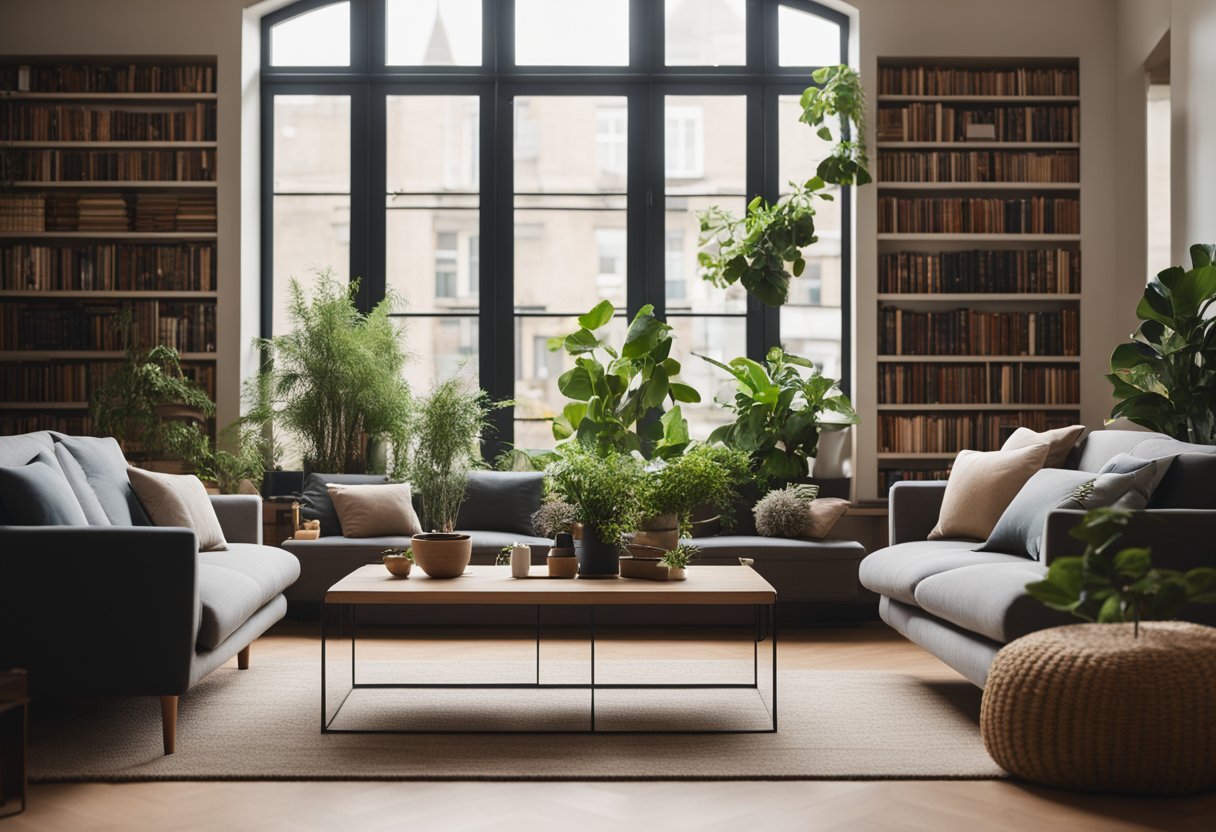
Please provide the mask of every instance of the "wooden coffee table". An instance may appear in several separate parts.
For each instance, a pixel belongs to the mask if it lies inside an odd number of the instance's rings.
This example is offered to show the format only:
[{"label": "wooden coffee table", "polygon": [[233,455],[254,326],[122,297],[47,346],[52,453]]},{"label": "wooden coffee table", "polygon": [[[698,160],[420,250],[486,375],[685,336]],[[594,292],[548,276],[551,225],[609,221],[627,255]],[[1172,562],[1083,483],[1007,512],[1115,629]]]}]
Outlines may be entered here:
[{"label": "wooden coffee table", "polygon": [[[684,730],[609,731],[613,733],[767,733],[777,732],[777,639],[776,590],[748,565],[691,566],[686,582],[662,582],[622,579],[550,579],[544,576],[514,579],[508,566],[473,566],[463,577],[447,580],[432,580],[416,569],[407,580],[392,578],[380,564],[358,568],[327,591],[322,612],[321,691],[321,733],[488,733],[483,730],[445,729],[401,729],[333,727],[349,695],[357,689],[585,689],[590,691],[590,710],[586,729],[556,729],[525,733],[590,733],[606,731],[596,725],[595,692],[610,689],[755,689],[760,697],[759,645],[767,639],[772,645],[771,707],[764,704],[772,723],[766,727]],[[362,683],[357,679],[357,609],[365,605],[505,605],[537,607],[536,682],[456,684],[440,683]],[[607,684],[596,681],[595,645],[596,641],[595,611],[598,606],[705,605],[753,606],[755,615],[752,682],[726,683]],[[590,683],[540,683],[540,608],[552,606],[581,607],[589,610]],[[345,639],[345,630],[350,629],[350,688],[345,687],[331,713],[327,700],[327,645],[330,635],[327,611],[332,607],[338,607],[338,637]]]}]

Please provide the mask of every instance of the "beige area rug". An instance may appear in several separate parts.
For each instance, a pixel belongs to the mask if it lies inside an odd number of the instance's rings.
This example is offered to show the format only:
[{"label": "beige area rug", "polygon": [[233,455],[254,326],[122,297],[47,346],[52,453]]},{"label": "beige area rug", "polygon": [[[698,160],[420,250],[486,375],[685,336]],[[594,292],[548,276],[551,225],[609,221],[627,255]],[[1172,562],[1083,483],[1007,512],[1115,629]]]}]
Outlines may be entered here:
[{"label": "beige area rug", "polygon": [[[39,704],[32,718],[30,771],[34,781],[359,779],[412,780],[800,779],[989,779],[1003,776],[982,747],[978,729],[980,691],[964,681],[927,683],[897,673],[857,671],[781,671],[778,679],[779,731],[775,734],[674,735],[393,734],[321,734],[319,666],[315,662],[263,660],[248,671],[220,668],[181,699],[176,755],[162,756],[158,701],[150,698]],[[359,689],[351,693],[333,724],[334,728],[584,729],[588,724],[588,690],[480,690],[472,691]],[[754,690],[596,691],[597,728],[614,730],[766,727],[769,679],[761,669],[763,695]],[[369,662],[359,681],[530,681],[536,671],[525,662],[471,662],[458,666]],[[606,662],[597,666],[597,682],[665,681],[751,681],[749,663],[667,661],[650,665]],[[543,682],[586,682],[586,664],[543,664]],[[349,661],[334,664],[330,682],[335,690],[349,679]]]}]

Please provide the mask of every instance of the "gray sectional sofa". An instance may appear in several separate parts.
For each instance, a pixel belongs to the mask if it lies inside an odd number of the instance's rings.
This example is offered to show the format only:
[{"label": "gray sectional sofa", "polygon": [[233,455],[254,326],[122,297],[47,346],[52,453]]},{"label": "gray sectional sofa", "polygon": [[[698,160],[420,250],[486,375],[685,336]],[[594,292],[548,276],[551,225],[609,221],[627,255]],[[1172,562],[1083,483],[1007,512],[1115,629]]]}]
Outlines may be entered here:
[{"label": "gray sectional sofa", "polygon": [[[946,482],[900,482],[890,490],[890,545],[867,556],[860,565],[861,584],[880,595],[879,613],[884,622],[935,655],[980,687],[984,686],[992,659],[1004,644],[1036,630],[1078,622],[1069,614],[1050,610],[1024,593],[1026,583],[1041,579],[1053,558],[1081,553],[1082,544],[1067,534],[1084,513],[1071,510],[1054,510],[1048,516],[1040,562],[1015,555],[975,551],[983,542],[958,540],[926,540],[938,519]],[[1173,458],[1170,466],[1146,510],[1138,512],[1121,545],[1151,545],[1156,566],[1184,569],[1216,564],[1216,458],[1216,447],[1183,443],[1161,434],[1137,431],[1107,430],[1089,433],[1072,451],[1065,467],[1095,473],[1114,456],[1125,453],[1146,459]]]},{"label": "gray sectional sofa", "polygon": [[229,546],[226,551],[197,552],[195,533],[188,528],[152,527],[131,490],[122,453],[115,440],[43,432],[0,438],[0,466],[24,466],[37,456],[59,462],[72,489],[87,501],[91,493],[104,512],[87,526],[0,526],[0,667],[27,668],[33,696],[154,696],[161,697],[165,754],[174,751],[177,697],[235,655],[241,668],[248,668],[250,644],[286,614],[284,592],[299,576],[298,560],[282,550],[262,545],[261,498],[254,496],[213,496],[211,500]]}]

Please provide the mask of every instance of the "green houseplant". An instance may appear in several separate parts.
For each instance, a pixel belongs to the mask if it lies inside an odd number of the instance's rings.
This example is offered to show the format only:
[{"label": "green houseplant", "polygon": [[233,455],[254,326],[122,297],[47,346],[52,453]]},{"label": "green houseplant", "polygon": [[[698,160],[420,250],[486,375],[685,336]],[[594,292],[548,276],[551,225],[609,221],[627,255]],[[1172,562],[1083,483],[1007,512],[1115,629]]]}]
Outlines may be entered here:
[{"label": "green houseplant", "polygon": [[821,374],[812,361],[775,347],[768,352],[764,364],[742,356],[725,363],[703,356],[705,360],[731,374],[737,382],[734,400],[723,404],[735,414],[735,421],[715,429],[709,439],[750,454],[754,470],[767,480],[791,480],[808,475],[808,460],[816,456],[820,434],[823,428],[857,424],[858,418],[847,396],[838,389],[836,381]]},{"label": "green houseplant", "polygon": [[[623,346],[618,350],[597,334],[613,318],[614,308],[606,299],[578,319],[579,329],[565,337],[550,340],[550,350],[564,350],[575,359],[575,366],[558,377],[558,388],[563,395],[572,400],[552,422],[553,437],[562,441],[573,440],[602,454],[638,451],[648,458],[677,456],[689,443],[688,426],[678,403],[701,401],[696,389],[675,379],[681,368],[679,362],[670,357],[672,327],[654,316],[651,304],[642,307],[631,322]],[[674,406],[654,419],[668,399]]]},{"label": "green houseplant", "polygon": [[666,461],[657,461],[648,466],[639,496],[639,508],[642,519],[639,532],[634,535],[634,544],[655,546],[667,550],[675,548],[680,537],[690,532],[694,515],[698,510],[729,516],[739,501],[739,487],[748,480],[746,476],[740,478],[740,471],[746,472],[749,464],[746,453],[719,445],[697,443],[680,456]]},{"label": "green houseplant", "polygon": [[368,439],[390,439],[403,444],[411,394],[402,374],[407,360],[402,326],[390,316],[394,301],[388,297],[367,314],[360,312],[356,304],[358,281],[343,285],[328,268],[318,272],[310,297],[295,279],[291,281],[288,308],[291,331],[259,342],[267,358],[265,369],[270,375],[270,413],[276,426],[281,426],[302,451],[306,469],[328,472],[365,472]]},{"label": "green houseplant", "polygon": [[592,449],[574,443],[562,447],[558,459],[547,467],[546,474],[553,491],[574,508],[577,519],[583,526],[582,538],[575,543],[580,576],[597,577],[617,575],[618,561],[624,535],[636,528],[640,517],[638,500],[646,474],[640,461],[634,456],[627,454],[601,455]]},{"label": "green houseplant", "polygon": [[[833,141],[832,129],[826,122],[837,120],[844,126],[830,155],[819,164],[816,175],[802,184],[793,183],[793,193],[772,204],[757,195],[749,204],[742,218],[718,206],[711,207],[700,215],[701,251],[698,255],[702,278],[722,289],[740,281],[749,294],[768,306],[780,306],[787,301],[791,274],[798,278],[805,269],[804,249],[817,241],[814,218],[816,199],[831,200],[832,196],[822,191],[829,185],[864,185],[871,182],[864,136],[865,98],[857,71],[842,65],[819,68],[811,75],[816,84],[802,92],[800,122],[810,125],[824,141]],[[852,139],[846,137],[845,131],[851,131]]]},{"label": "green houseplant", "polygon": [[1110,359],[1111,372],[1105,377],[1113,384],[1115,403],[1110,418],[1124,417],[1135,423],[1184,441],[1202,444],[1216,444],[1216,320],[1209,313],[1216,298],[1216,245],[1195,245],[1190,248],[1192,267],[1189,271],[1177,266],[1161,271],[1147,286],[1135,313],[1141,322],[1129,342],[1116,347]]}]

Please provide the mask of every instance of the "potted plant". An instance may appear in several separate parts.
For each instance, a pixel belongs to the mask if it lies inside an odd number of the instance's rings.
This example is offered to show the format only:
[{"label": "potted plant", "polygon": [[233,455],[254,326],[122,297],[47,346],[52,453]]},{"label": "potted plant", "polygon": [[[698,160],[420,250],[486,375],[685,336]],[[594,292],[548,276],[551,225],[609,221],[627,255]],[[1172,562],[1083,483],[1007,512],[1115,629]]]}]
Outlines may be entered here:
[{"label": "potted plant", "polygon": [[1216,445],[1216,319],[1209,314],[1216,299],[1216,245],[1193,245],[1190,250],[1193,267],[1188,271],[1178,266],[1164,270],[1149,282],[1135,313],[1141,322],[1132,336],[1132,341],[1115,347],[1110,360],[1111,372],[1105,377],[1113,385],[1116,402],[1111,413],[1112,420],[1120,417],[1186,442]]},{"label": "potted plant", "polygon": [[554,539],[561,533],[573,533],[579,522],[576,508],[557,495],[551,493],[546,496],[540,507],[532,516],[533,531],[539,536]]},{"label": "potted plant", "polygon": [[694,512],[700,510],[728,514],[738,501],[740,481],[736,477],[739,469],[747,470],[747,454],[720,446],[698,444],[679,457],[664,461],[656,461],[647,467],[647,475],[639,500],[643,519],[632,540],[634,544],[657,547],[666,551],[676,548],[680,538],[691,533]]},{"label": "potted plant", "polygon": [[291,331],[259,342],[267,359],[263,369],[270,377],[264,416],[283,428],[302,453],[305,469],[326,472],[364,473],[367,469],[368,440],[388,438],[403,445],[411,395],[402,374],[407,360],[403,326],[390,316],[395,302],[391,295],[365,315],[356,305],[359,281],[341,284],[331,269],[319,270],[309,296],[294,278],[290,284],[288,309]]},{"label": "potted plant", "polygon": [[[689,443],[688,425],[678,404],[700,402],[700,396],[693,387],[675,380],[682,366],[670,356],[672,327],[654,316],[651,304],[642,307],[631,322],[623,345],[618,350],[597,334],[613,318],[614,308],[606,299],[578,318],[580,329],[564,337],[550,340],[550,350],[564,349],[575,358],[575,366],[558,377],[559,392],[572,400],[552,422],[553,437],[561,441],[575,441],[602,454],[641,452],[645,458],[667,458],[679,455]],[[667,412],[660,411],[667,400],[673,404]]]},{"label": "potted plant", "polygon": [[408,578],[410,572],[414,562],[412,550],[408,547],[394,547],[382,551],[382,562],[389,573],[398,578]]},{"label": "potted plant", "polygon": [[701,550],[697,546],[689,544],[680,544],[671,550],[666,552],[660,559],[660,563],[667,568],[667,580],[686,580],[686,571],[692,560],[699,556]]},{"label": "potted plant", "polygon": [[575,541],[580,577],[610,577],[618,574],[623,535],[637,527],[639,511],[638,498],[646,475],[639,460],[628,454],[600,455],[592,450],[574,444],[563,447],[560,458],[549,466],[546,472],[554,491],[573,507],[583,528],[581,539]]},{"label": "potted plant", "polygon": [[822,67],[811,74],[817,85],[809,87],[802,93],[800,122],[810,125],[825,142],[833,139],[830,123],[839,119],[855,138],[850,139],[841,134],[830,155],[819,164],[816,175],[802,184],[793,183],[793,193],[772,204],[757,196],[750,202],[742,219],[715,205],[700,215],[701,245],[705,249],[698,254],[703,279],[723,289],[739,281],[749,293],[766,305],[779,306],[787,302],[790,276],[799,277],[805,268],[805,248],[817,242],[814,221],[816,199],[831,200],[833,196],[823,192],[827,185],[864,185],[871,182],[864,136],[865,98],[858,73],[846,65]]},{"label": "potted plant", "polygon": [[749,453],[755,473],[770,481],[789,481],[807,476],[809,461],[816,456],[821,432],[826,429],[856,424],[858,417],[846,395],[839,390],[837,381],[821,374],[812,361],[775,347],[770,349],[763,364],[745,357],[735,358],[726,364],[701,355],[704,360],[731,374],[737,382],[734,400],[722,404],[735,414],[735,421],[715,429],[708,439]]},{"label": "potted plant", "polygon": [[485,392],[479,389],[466,391],[460,380],[453,378],[438,384],[429,395],[417,403],[410,424],[413,436],[412,451],[408,469],[410,482],[420,500],[420,518],[425,532],[413,536],[412,547],[416,562],[430,577],[455,577],[463,573],[471,557],[471,536],[455,532],[455,523],[466,492],[470,469],[480,463],[480,440],[488,425],[487,415],[494,406]]},{"label": "potted plant", "polygon": [[220,431],[213,446],[208,442],[194,451],[192,458],[195,473],[202,480],[215,483],[220,494],[258,493],[266,469],[265,460],[266,438],[257,424],[238,419]]}]

